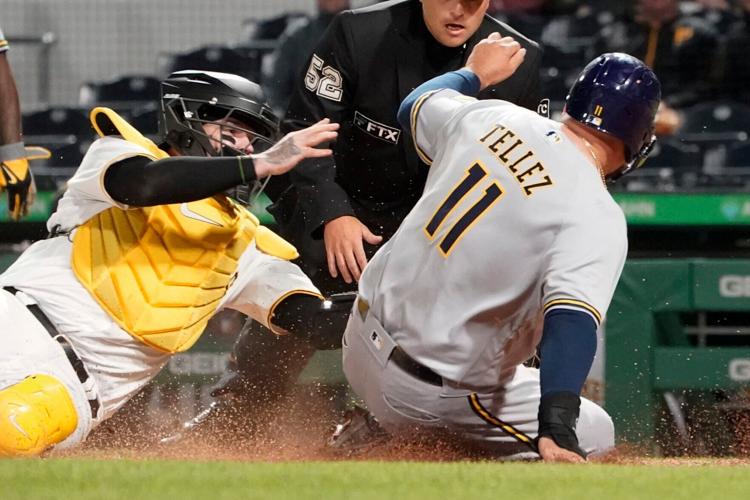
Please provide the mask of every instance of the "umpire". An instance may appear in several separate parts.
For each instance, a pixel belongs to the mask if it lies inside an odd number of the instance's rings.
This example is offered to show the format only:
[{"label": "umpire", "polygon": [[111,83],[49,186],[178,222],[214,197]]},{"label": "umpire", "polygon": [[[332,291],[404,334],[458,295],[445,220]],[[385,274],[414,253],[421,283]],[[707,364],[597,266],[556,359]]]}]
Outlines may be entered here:
[{"label": "umpire", "polygon": [[[302,261],[298,263],[325,295],[354,290],[363,268],[382,242],[390,238],[421,195],[428,169],[395,119],[400,102],[418,85],[442,73],[463,67],[474,45],[494,31],[515,38],[527,52],[525,60],[512,77],[480,94],[480,98],[499,98],[535,110],[539,104],[539,67],[542,53],[538,45],[506,25],[485,14],[490,0],[395,0],[360,9],[345,11],[336,16],[315,48],[291,98],[284,123],[287,130],[300,128],[326,117],[341,124],[333,158],[300,164],[284,186],[273,186],[268,193],[275,202],[269,209],[279,224],[279,231],[298,248]],[[230,393],[246,397],[252,408],[275,400],[289,389],[316,349],[339,347],[350,304],[342,305],[342,322],[322,327],[311,317],[308,338],[280,337],[253,328],[245,329],[238,340],[229,367],[233,371],[223,378],[213,395]],[[199,427],[222,406],[221,399],[185,427]]]},{"label": "umpire", "polygon": [[298,128],[326,117],[342,125],[333,159],[305,164],[290,178],[291,184],[271,208],[284,233],[300,250],[303,269],[324,292],[352,290],[369,256],[392,235],[421,194],[428,170],[396,121],[397,105],[419,84],[439,74],[462,67],[474,45],[494,31],[515,38],[527,51],[526,61],[510,79],[488,90],[482,97],[504,99],[534,110],[539,103],[539,67],[541,52],[537,45],[509,27],[485,15],[489,0],[403,0],[383,3],[367,8],[344,12],[335,19],[315,49],[305,74],[292,95],[285,122],[287,127]]}]

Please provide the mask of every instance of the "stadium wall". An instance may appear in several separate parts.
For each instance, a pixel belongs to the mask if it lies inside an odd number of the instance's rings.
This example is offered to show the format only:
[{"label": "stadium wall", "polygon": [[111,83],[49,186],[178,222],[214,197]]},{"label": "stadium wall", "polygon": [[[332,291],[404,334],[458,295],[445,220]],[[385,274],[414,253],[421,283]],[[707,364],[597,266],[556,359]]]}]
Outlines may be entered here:
[{"label": "stadium wall", "polygon": [[[58,40],[51,50],[49,104],[73,104],[77,102],[79,86],[83,81],[108,79],[121,74],[155,74],[158,53],[163,52],[178,52],[208,44],[223,44],[236,42],[241,33],[242,20],[250,18],[265,19],[288,11],[315,12],[315,0],[154,0],[0,0],[0,25],[9,38],[21,36],[38,36],[46,32],[53,32]],[[11,49],[10,58],[18,83],[23,108],[27,110],[41,105],[38,89],[39,67],[39,46],[18,43]],[[369,1],[352,1],[354,6],[366,5]]]}]

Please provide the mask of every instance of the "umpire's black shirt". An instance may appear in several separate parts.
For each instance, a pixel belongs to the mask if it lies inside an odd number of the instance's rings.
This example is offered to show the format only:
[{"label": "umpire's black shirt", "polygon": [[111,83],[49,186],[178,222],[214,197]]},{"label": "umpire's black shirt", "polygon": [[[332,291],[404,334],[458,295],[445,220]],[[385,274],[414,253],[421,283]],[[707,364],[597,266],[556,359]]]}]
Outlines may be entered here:
[{"label": "umpire's black shirt", "polygon": [[486,15],[479,29],[464,46],[449,48],[438,43],[426,28],[419,0],[400,0],[340,13],[333,21],[316,47],[307,67],[292,95],[285,120],[287,130],[300,128],[326,117],[341,124],[333,158],[307,160],[289,174],[292,185],[270,209],[279,223],[282,233],[299,247],[305,270],[315,278],[316,268],[325,268],[325,258],[320,240],[324,223],[344,215],[354,215],[374,232],[388,239],[421,195],[428,169],[419,159],[410,140],[397,124],[396,115],[400,102],[418,85],[440,74],[463,67],[474,45],[494,31],[515,38],[527,51],[525,61],[509,79],[484,91],[480,97],[504,99],[534,110],[539,103],[539,66],[542,54],[537,44],[495,19]]}]

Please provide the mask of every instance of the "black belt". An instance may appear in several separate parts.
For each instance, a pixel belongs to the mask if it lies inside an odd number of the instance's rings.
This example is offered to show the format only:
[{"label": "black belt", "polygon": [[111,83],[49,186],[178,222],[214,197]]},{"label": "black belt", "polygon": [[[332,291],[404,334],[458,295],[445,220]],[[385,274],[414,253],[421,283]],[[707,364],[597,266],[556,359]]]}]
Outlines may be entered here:
[{"label": "black belt", "polygon": [[[78,356],[69,342],[63,335],[59,333],[54,325],[39,307],[37,304],[27,304],[26,307],[39,322],[47,331],[50,336],[60,344],[70,364],[74,370],[81,384],[85,386],[90,377],[82,361]],[[88,399],[91,410],[92,418],[96,418],[100,405],[98,399]],[[19,291],[16,288],[11,286],[4,286],[4,290],[14,295]]]},{"label": "black belt", "polygon": [[408,373],[421,380],[432,385],[441,386],[443,385],[443,378],[431,369],[419,363],[408,355],[405,351],[398,346],[396,346],[391,353],[389,360]]},{"label": "black belt", "polygon": [[[432,385],[441,386],[443,381],[442,377],[429,368],[421,364],[412,358],[402,349],[397,345],[390,355],[389,360],[408,373],[421,380]],[[369,303],[361,297],[357,297],[357,309],[363,321],[365,320],[369,311]]]}]

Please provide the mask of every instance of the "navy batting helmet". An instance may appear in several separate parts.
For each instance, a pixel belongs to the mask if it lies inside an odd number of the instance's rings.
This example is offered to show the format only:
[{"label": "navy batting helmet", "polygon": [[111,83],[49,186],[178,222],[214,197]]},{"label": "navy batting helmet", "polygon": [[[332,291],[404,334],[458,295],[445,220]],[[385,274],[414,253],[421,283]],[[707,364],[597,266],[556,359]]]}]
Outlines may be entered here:
[{"label": "navy batting helmet", "polygon": [[624,143],[626,164],[615,172],[609,175],[608,179],[613,180],[642,165],[652,148],[655,141],[653,121],[661,98],[661,88],[658,79],[652,70],[637,58],[621,53],[607,53],[598,57],[587,65],[571,88],[566,99],[565,112],[575,120],[585,125],[615,137]]}]

